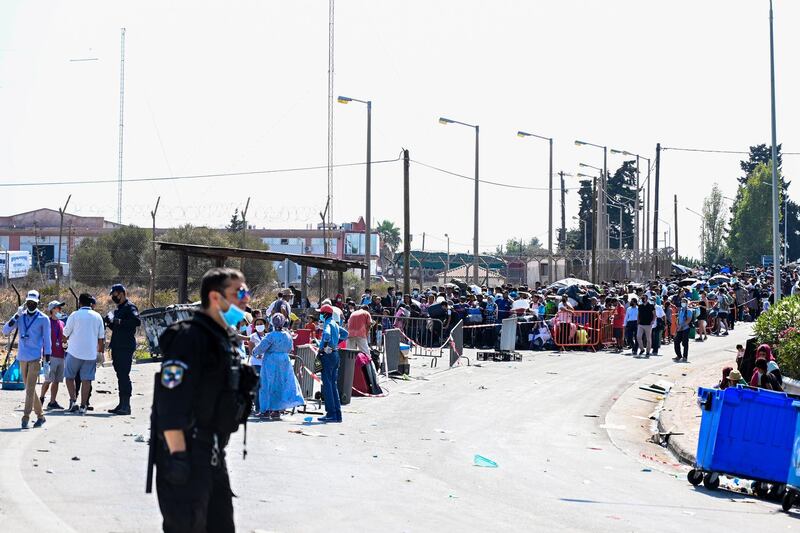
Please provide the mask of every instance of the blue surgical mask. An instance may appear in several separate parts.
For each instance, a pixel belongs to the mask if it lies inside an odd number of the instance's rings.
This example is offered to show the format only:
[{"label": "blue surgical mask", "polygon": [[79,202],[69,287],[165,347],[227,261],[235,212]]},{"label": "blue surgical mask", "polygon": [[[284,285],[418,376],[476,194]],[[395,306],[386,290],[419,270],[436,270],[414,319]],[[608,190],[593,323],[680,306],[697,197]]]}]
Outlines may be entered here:
[{"label": "blue surgical mask", "polygon": [[319,318],[321,321],[325,321],[326,319],[324,315],[320,313]]},{"label": "blue surgical mask", "polygon": [[235,328],[238,323],[245,318],[245,312],[234,304],[229,304],[229,308],[225,312],[220,311],[220,315],[226,323],[231,327]]}]

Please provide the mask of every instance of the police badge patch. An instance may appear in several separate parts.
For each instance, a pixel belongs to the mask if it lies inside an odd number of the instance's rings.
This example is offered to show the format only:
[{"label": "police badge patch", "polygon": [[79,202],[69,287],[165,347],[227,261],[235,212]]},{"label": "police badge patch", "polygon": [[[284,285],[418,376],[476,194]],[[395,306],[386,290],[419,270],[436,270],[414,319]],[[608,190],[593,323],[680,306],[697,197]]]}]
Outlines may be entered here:
[{"label": "police badge patch", "polygon": [[163,363],[161,369],[161,382],[162,386],[168,389],[173,389],[179,386],[183,382],[185,371],[187,368],[186,364],[180,361],[175,361],[171,360]]}]

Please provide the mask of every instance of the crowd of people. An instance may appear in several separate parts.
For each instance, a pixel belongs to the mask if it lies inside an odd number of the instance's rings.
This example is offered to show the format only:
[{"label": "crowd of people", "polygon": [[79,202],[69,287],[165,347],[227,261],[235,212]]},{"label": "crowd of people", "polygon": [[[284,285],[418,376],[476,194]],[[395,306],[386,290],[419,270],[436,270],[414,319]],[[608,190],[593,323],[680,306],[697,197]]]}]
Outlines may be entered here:
[{"label": "crowd of people", "polygon": [[[24,303],[2,327],[3,335],[17,334],[18,343],[16,362],[25,391],[25,401],[21,423],[23,429],[29,427],[31,411],[38,417],[32,427],[41,427],[46,421],[44,410],[64,410],[57,398],[60,384],[65,381],[69,397],[67,412],[82,414],[91,411],[90,398],[97,365],[105,362],[106,328],[111,330],[110,346],[113,364],[118,380],[119,404],[108,412],[115,415],[130,415],[130,401],[132,390],[130,371],[136,345],[135,332],[140,324],[137,307],[127,299],[125,287],[119,284],[112,286],[109,296],[116,307],[103,317],[94,309],[97,305],[96,299],[88,293],[78,295],[78,309],[67,316],[63,312],[65,302],[54,300],[46,305],[47,313],[39,309],[40,293],[35,290],[28,291]],[[45,378],[38,395],[35,389],[41,374]],[[44,404],[49,391],[50,401]]]}]

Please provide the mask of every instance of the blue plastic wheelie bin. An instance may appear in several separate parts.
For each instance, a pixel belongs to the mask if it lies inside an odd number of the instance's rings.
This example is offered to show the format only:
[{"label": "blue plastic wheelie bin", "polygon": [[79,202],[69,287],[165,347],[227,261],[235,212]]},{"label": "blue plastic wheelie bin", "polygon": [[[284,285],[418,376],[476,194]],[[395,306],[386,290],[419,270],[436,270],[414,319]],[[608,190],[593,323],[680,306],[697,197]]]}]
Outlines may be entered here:
[{"label": "blue plastic wheelie bin", "polygon": [[[786,486],[786,490],[784,494],[782,504],[783,510],[788,512],[796,503],[800,502],[800,425],[797,424],[793,441],[793,446],[790,463],[788,468]],[[791,404],[796,411],[800,411],[800,402],[796,401]],[[797,418],[800,422],[800,417]]]},{"label": "blue plastic wheelie bin", "polygon": [[699,388],[697,397],[702,413],[695,467],[687,475],[688,481],[695,486],[702,482],[706,488],[715,489],[719,487],[719,475],[733,476],[754,481],[753,489],[757,496],[766,496],[771,484],[774,491],[782,491],[787,479],[788,466],[792,456],[798,415],[792,399],[784,393],[745,387],[736,387],[723,390]]}]

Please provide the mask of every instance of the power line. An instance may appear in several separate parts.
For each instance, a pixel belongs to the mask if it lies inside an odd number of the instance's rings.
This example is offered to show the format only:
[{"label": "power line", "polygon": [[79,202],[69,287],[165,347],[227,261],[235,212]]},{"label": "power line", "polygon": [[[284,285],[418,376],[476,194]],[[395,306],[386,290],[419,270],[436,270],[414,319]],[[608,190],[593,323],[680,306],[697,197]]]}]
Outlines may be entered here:
[{"label": "power line", "polygon": [[[248,171],[191,175],[177,176],[164,176],[145,178],[131,178],[123,179],[122,182],[143,182],[166,181],[189,180],[223,177],[230,177],[265,174],[285,173],[307,171],[329,169],[328,165],[319,165],[321,166],[297,167],[291,168]],[[75,180],[63,181],[0,183],[0,187],[39,186],[71,185],[118,183],[118,179],[100,179],[98,180]],[[356,163],[346,163],[333,165],[334,168],[349,167],[366,165],[366,162],[358,162]],[[399,156],[397,158],[384,160],[372,161],[372,164],[378,164],[396,162],[400,160]]]},{"label": "power line", "polygon": [[[535,187],[514,185],[483,179],[478,179],[479,182],[491,185],[513,189],[530,190],[549,191],[549,187]],[[436,171],[470,181],[474,181],[474,175],[473,177],[461,174],[415,160],[411,160],[411,162]],[[565,190],[578,190],[578,187],[572,187],[570,188],[565,188]]]},{"label": "power line", "polygon": [[[746,155],[750,155],[750,151],[739,151],[729,150],[709,149],[689,148],[673,147],[662,147],[662,150],[668,150],[689,152],[710,153],[727,154]],[[800,152],[781,152],[780,156],[781,155],[800,155]]]}]

